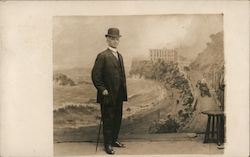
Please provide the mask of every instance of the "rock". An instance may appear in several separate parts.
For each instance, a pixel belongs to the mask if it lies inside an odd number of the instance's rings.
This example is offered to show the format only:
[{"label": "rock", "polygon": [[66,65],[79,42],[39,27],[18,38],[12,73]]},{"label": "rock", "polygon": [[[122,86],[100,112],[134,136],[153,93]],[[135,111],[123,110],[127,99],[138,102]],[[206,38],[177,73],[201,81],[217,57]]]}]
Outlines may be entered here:
[{"label": "rock", "polygon": [[127,108],[127,111],[130,112],[132,110],[129,108]]},{"label": "rock", "polygon": [[53,80],[55,84],[57,84],[61,86],[66,86],[67,85],[71,86],[75,86],[76,84],[73,80],[66,75],[61,73],[57,73],[59,74],[55,74],[53,77]]},{"label": "rock", "polygon": [[195,133],[187,133],[187,136],[193,138],[197,137],[197,134]]}]

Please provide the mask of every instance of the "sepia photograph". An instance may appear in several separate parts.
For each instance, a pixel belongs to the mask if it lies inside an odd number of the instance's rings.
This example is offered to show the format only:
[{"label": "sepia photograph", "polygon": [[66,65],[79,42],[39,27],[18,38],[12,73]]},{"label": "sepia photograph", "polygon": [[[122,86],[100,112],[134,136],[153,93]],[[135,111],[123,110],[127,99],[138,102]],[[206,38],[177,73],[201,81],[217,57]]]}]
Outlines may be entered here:
[{"label": "sepia photograph", "polygon": [[208,1],[204,0],[190,1],[91,1],[10,1],[0,1],[0,91],[0,157],[22,157],[110,156],[196,156],[209,157],[213,156],[230,157],[244,157],[249,156],[249,44],[250,39],[249,32],[249,1],[241,0],[225,0]]},{"label": "sepia photograph", "polygon": [[126,155],[179,154],[193,154],[216,155],[224,153],[224,145],[227,141],[225,132],[226,124],[225,118],[226,98],[224,92],[226,88],[224,77],[226,73],[224,54],[224,46],[223,13],[217,14],[175,14],[96,16],[54,16],[52,37],[53,47],[53,127],[54,155],[58,156],[107,154]]}]

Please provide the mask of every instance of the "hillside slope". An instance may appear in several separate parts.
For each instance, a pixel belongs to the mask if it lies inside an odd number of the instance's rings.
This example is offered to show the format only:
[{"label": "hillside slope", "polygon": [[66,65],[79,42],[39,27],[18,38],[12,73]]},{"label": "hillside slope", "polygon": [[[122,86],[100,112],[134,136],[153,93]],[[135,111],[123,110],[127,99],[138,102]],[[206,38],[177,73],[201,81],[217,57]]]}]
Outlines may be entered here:
[{"label": "hillside slope", "polygon": [[207,47],[200,53],[199,54],[195,60],[190,64],[191,68],[196,70],[201,71],[205,73],[208,73],[212,67],[212,66],[217,65],[215,66],[222,67],[224,64],[224,51],[223,36],[223,32],[218,32],[218,33],[210,35],[211,40],[212,41],[207,43]]},{"label": "hillside slope", "polygon": [[[200,113],[209,110],[220,110],[219,95],[220,97],[222,92],[219,88],[220,84],[224,77],[224,55],[223,36],[223,32],[218,32],[218,33],[211,35],[211,42],[207,43],[207,46],[190,65],[191,71],[187,72],[193,85],[194,89],[194,96],[196,97],[197,101],[193,120],[189,123],[185,129],[185,131],[204,132],[205,130],[205,125],[203,125],[207,123],[207,116]],[[212,97],[207,97],[209,96],[202,97],[200,94],[201,91],[195,86],[198,80],[200,80],[204,77],[206,81],[211,93]]]}]

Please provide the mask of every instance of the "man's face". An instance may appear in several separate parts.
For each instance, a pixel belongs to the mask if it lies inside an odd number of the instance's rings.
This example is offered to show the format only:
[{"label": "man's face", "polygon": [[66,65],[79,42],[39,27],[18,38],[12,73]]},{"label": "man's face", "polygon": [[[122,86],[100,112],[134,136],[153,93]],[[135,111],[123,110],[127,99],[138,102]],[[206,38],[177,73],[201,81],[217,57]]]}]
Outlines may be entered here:
[{"label": "man's face", "polygon": [[119,44],[119,37],[113,37],[107,36],[106,39],[107,37],[107,42],[109,46],[113,48],[117,48]]}]

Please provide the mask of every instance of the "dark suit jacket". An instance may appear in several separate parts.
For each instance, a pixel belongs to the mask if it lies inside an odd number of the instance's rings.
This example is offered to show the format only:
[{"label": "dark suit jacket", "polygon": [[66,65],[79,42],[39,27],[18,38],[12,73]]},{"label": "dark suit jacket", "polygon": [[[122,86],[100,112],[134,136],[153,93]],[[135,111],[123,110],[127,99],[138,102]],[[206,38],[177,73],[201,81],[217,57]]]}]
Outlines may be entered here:
[{"label": "dark suit jacket", "polygon": [[[113,100],[114,103],[115,101],[119,95],[119,87],[122,87],[121,94],[120,92],[121,101],[127,101],[127,93],[126,80],[124,67],[122,55],[118,53],[118,56],[120,60],[121,65],[120,66],[118,61],[116,57],[113,55],[111,50],[110,49],[106,49],[106,50],[98,54],[97,58],[96,58],[94,66],[92,70],[92,80],[94,85],[97,89],[97,103],[102,103],[103,99],[103,97],[102,92],[106,89],[107,89]],[[121,73],[120,71],[121,68]]]}]

